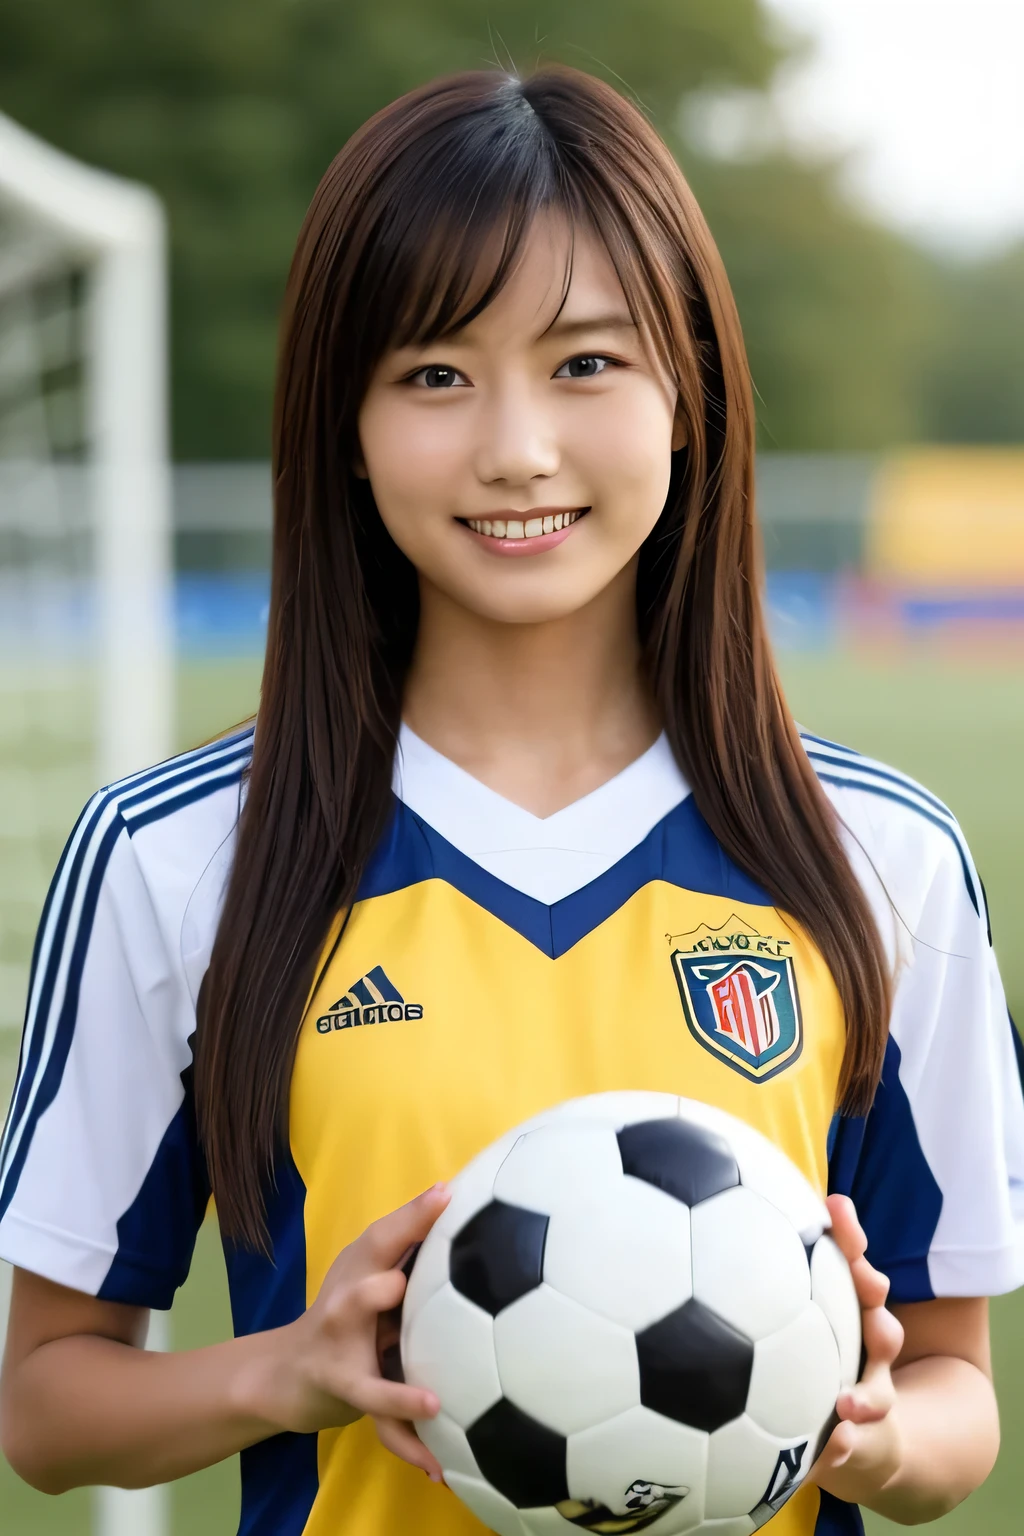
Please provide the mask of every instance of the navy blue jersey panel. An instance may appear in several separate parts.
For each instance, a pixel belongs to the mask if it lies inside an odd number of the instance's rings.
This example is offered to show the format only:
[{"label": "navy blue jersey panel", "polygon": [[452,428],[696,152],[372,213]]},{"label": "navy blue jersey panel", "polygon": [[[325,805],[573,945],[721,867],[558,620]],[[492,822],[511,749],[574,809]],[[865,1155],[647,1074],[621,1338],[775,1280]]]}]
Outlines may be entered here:
[{"label": "navy blue jersey panel", "polygon": [[887,1045],[881,1082],[868,1117],[840,1118],[833,1141],[829,1170],[829,1192],[847,1194],[853,1201],[868,1238],[868,1256],[873,1264],[890,1278],[892,1302],[910,1302],[933,1299],[928,1267],[928,1255],[942,1209],[942,1194],[921,1148],[910,1104],[899,1074],[901,1055],[895,1039],[890,1036]]},{"label": "navy blue jersey panel", "polygon": [[[303,1314],[306,1306],[305,1187],[290,1153],[280,1152],[276,1167],[276,1187],[268,1193],[267,1217],[273,1258],[224,1244],[235,1335],[241,1336],[285,1325]],[[241,1454],[242,1508],[239,1536],[301,1536],[318,1490],[317,1435],[283,1434],[253,1446]]]},{"label": "navy blue jersey panel", "polygon": [[242,1336],[280,1326],[293,1321],[306,1310],[306,1267],[304,1209],[306,1189],[289,1152],[279,1152],[275,1168],[276,1182],[267,1199],[267,1216],[271,1245],[272,1258],[225,1242],[225,1254],[235,1336]]},{"label": "navy blue jersey panel", "polygon": [[[48,1021],[61,968],[67,954],[67,969],[62,1001],[57,1013],[48,1055],[43,1052],[48,1029],[33,1028],[25,1058],[25,1074],[17,1089],[6,1133],[9,1146],[24,1119],[19,1143],[4,1172],[0,1196],[0,1217],[4,1214],[15,1193],[39,1120],[55,1099],[62,1080],[77,1022],[82,977],[102,884],[111,853],[124,828],[119,815],[103,826],[104,801],[93,811],[92,819],[72,860],[36,1008],[36,1020]],[[71,916],[80,888],[82,893],[76,928],[71,929]]]},{"label": "navy blue jersey panel", "polygon": [[1008,1020],[1011,1033],[1018,1073],[1021,1081],[1022,1089],[1024,1089],[1024,1041],[1012,1015],[1008,1015]]},{"label": "navy blue jersey panel", "polygon": [[242,1497],[238,1536],[302,1536],[319,1487],[317,1451],[318,1438],[315,1434],[305,1435],[286,1433],[261,1442],[242,1451],[240,1457]]},{"label": "navy blue jersey panel", "polygon": [[137,1197],[117,1223],[118,1248],[98,1295],[101,1299],[165,1310],[171,1307],[174,1293],[187,1277],[199,1228],[203,1222],[210,1198],[210,1186],[205,1160],[198,1143],[191,1065],[181,1076],[186,1095],[162,1141]]},{"label": "navy blue jersey panel", "polygon": [[864,1536],[864,1526],[859,1506],[841,1501],[826,1491],[821,1491],[819,1512],[815,1527],[814,1536]]}]

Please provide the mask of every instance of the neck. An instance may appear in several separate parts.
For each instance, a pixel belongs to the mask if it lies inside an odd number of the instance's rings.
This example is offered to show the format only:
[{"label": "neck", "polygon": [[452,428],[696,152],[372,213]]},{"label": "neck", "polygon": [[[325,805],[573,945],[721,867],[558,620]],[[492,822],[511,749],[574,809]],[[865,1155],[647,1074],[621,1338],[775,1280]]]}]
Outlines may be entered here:
[{"label": "neck", "polygon": [[491,788],[539,816],[547,816],[600,786],[643,753],[658,735],[657,711],[642,673],[635,617],[635,568],[631,565],[588,606],[563,618],[535,624],[501,623],[471,613],[421,578],[421,613],[416,647],[406,683],[403,715],[416,734]]}]

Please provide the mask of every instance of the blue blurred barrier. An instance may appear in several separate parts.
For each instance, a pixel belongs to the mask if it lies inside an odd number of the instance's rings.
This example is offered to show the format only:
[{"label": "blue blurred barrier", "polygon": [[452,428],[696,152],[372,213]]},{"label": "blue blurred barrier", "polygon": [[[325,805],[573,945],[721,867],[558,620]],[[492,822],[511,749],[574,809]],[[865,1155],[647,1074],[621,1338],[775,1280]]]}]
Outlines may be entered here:
[{"label": "blue blurred barrier", "polygon": [[833,648],[837,644],[839,629],[838,581],[832,574],[809,571],[784,571],[772,570],[767,573],[766,603],[769,626],[773,644],[781,650],[818,652]]},{"label": "blue blurred barrier", "polygon": [[261,654],[265,643],[270,587],[269,573],[257,571],[229,573],[184,572],[176,578],[174,608],[176,643],[179,655],[193,658]]}]

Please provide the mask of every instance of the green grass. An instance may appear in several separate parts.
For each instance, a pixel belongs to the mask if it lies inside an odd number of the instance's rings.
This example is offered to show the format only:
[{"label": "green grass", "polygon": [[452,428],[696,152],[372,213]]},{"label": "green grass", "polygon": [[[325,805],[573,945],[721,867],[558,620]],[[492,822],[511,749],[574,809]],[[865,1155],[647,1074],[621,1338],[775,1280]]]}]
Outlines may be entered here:
[{"label": "green grass", "polygon": [[[789,698],[798,719],[809,728],[884,759],[919,778],[953,807],[966,831],[989,894],[995,938],[1010,996],[1024,1015],[1024,953],[1015,943],[1024,915],[1024,897],[1018,873],[1024,861],[1024,810],[1019,803],[1020,766],[1024,759],[1024,672],[940,667],[919,662],[885,666],[847,658],[788,658],[783,667]],[[944,1536],[1019,1536],[1020,1477],[1015,1457],[1024,1434],[1024,1294],[994,1302],[993,1327],[996,1376],[1002,1409],[1004,1452],[990,1481],[961,1508],[935,1527]],[[254,708],[258,678],[252,663],[194,665],[182,672],[180,695],[180,744],[191,745],[244,718]],[[221,1256],[215,1231],[209,1224],[201,1233],[192,1273],[171,1314],[175,1347],[187,1349],[225,1336],[230,1329]],[[54,1501],[25,1488],[0,1462],[0,1530],[7,1536],[83,1536],[89,1528],[90,1495],[79,1491]],[[173,1490],[175,1536],[228,1536],[237,1517],[237,1470],[232,1463],[181,1481]],[[0,1103],[4,1102],[14,1070],[16,1047],[12,1034],[0,1031]],[[867,1520],[872,1533],[888,1528],[885,1521]]]}]

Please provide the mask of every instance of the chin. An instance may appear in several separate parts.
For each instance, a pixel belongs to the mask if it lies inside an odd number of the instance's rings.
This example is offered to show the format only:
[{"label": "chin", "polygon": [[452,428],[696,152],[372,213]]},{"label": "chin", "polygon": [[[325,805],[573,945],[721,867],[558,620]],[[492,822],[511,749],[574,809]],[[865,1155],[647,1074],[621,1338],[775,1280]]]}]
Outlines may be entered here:
[{"label": "chin", "polygon": [[584,592],[546,591],[520,592],[452,594],[461,605],[487,621],[515,625],[529,625],[551,623],[567,619],[590,603],[596,594],[589,591]]}]

